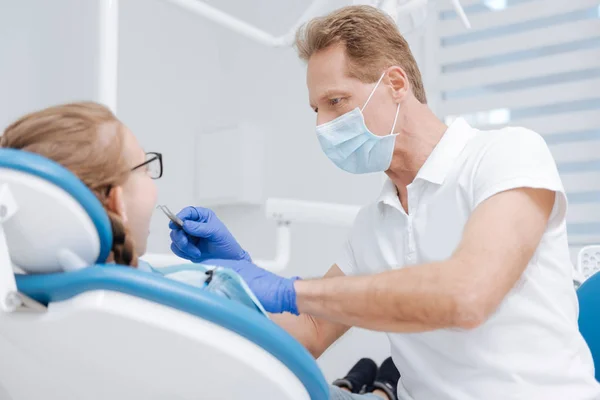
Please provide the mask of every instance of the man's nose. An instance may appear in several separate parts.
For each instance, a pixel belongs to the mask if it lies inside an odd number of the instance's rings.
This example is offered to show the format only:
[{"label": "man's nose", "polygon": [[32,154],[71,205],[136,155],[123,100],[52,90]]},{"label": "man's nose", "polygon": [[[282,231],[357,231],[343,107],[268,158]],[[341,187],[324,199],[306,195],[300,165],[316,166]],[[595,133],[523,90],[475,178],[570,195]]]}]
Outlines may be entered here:
[{"label": "man's nose", "polygon": [[335,115],[330,114],[321,112],[320,111],[317,115],[317,119],[316,124],[318,126],[326,123],[331,121],[331,120],[335,119]]}]

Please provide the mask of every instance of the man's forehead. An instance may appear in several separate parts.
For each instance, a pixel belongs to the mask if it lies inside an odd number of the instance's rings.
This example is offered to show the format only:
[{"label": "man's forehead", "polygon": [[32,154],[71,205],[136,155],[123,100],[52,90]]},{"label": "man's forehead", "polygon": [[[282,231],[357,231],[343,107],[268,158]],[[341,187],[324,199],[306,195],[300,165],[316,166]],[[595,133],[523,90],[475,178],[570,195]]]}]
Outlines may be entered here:
[{"label": "man's forehead", "polygon": [[307,85],[311,102],[315,102],[324,97],[335,92],[348,91],[352,85],[353,78],[349,76],[346,66],[343,64],[322,62],[318,59],[312,64],[310,59],[307,71]]},{"label": "man's forehead", "polygon": [[323,73],[340,71],[344,71],[346,68],[346,57],[344,48],[337,45],[334,45],[318,51],[311,55],[308,61],[308,71],[309,75],[316,72]]}]

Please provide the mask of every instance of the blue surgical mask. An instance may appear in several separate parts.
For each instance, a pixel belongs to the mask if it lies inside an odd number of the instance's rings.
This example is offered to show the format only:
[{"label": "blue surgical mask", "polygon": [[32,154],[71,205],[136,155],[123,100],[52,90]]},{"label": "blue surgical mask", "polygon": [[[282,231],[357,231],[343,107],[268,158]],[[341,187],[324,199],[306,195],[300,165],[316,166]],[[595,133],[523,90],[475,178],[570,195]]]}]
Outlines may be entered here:
[{"label": "blue surgical mask", "polygon": [[365,124],[363,111],[386,73],[383,73],[362,108],[357,108],[331,121],[316,127],[317,136],[323,151],[334,164],[345,171],[356,174],[360,174],[386,171],[390,167],[394,149],[395,139],[397,135],[393,133],[396,125],[399,109],[399,104],[390,134],[386,136],[379,136],[372,133]]}]

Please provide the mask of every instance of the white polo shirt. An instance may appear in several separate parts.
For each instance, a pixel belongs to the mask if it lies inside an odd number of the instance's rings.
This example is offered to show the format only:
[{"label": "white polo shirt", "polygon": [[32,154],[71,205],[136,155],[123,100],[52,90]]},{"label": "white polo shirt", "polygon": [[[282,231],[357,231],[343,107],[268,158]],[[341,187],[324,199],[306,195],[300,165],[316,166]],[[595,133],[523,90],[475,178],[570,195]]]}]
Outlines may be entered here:
[{"label": "white polo shirt", "polygon": [[389,333],[393,359],[401,374],[398,390],[400,399],[423,400],[506,400],[510,399],[577,400],[600,399],[600,388],[594,377],[594,368],[590,352],[578,329],[578,305],[573,283],[573,270],[568,249],[565,216],[567,205],[563,187],[553,158],[542,137],[534,132],[521,128],[507,128],[495,131],[480,131],[472,128],[460,118],[451,125],[408,188],[408,215],[402,208],[394,184],[388,180],[377,200],[359,212],[348,241],[337,264],[346,275],[377,273],[406,266],[448,259],[459,243],[466,222],[477,205],[497,193],[519,187],[545,188],[557,192],[554,209],[540,244],[519,281],[485,323],[474,330],[444,329],[429,332],[406,334]]}]

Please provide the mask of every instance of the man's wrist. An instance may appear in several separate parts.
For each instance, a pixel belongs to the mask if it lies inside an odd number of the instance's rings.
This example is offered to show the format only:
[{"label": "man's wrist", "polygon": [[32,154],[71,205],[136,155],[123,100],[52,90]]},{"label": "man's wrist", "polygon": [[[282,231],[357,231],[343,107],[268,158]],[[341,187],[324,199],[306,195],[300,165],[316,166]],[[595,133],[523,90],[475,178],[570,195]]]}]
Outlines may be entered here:
[{"label": "man's wrist", "polygon": [[294,302],[296,313],[298,314],[300,313],[302,308],[300,303],[301,303],[304,291],[308,282],[298,278],[297,278],[292,282],[294,294]]},{"label": "man's wrist", "polygon": [[289,279],[289,287],[286,292],[287,296],[286,303],[287,301],[287,306],[285,311],[289,312],[295,315],[299,315],[297,304],[296,283],[301,282],[301,278],[296,276]]}]

